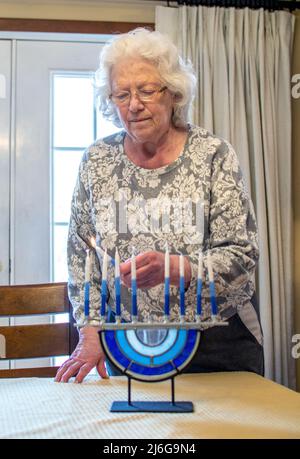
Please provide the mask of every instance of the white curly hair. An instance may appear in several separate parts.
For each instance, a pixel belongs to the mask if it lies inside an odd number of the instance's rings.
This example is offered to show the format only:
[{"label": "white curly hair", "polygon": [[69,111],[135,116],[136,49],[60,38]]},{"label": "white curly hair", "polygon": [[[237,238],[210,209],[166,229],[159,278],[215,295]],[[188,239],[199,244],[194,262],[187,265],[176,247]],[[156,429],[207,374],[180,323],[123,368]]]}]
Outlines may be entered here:
[{"label": "white curly hair", "polygon": [[153,31],[143,28],[137,28],[128,33],[119,35],[115,37],[103,47],[100,55],[100,65],[95,74],[95,85],[100,109],[104,117],[113,122],[116,126],[121,127],[121,125],[115,105],[110,100],[111,90],[111,82],[110,77],[113,66],[118,63],[119,60],[127,57],[142,58],[151,62],[158,69],[162,82],[175,97],[175,103],[172,118],[173,125],[176,127],[185,127],[189,120],[191,109],[196,87],[196,78],[192,66],[190,62],[185,63],[180,56],[176,47],[168,37],[157,31]]}]

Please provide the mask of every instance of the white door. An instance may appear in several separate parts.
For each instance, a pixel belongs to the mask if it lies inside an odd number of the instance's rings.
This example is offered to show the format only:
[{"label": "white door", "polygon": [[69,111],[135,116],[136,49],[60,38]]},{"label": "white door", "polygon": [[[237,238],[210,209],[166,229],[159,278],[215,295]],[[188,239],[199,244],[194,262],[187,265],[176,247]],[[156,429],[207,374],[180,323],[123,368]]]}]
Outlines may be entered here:
[{"label": "white door", "polygon": [[31,41],[19,40],[16,44],[16,102],[15,107],[16,141],[13,165],[13,193],[11,228],[11,242],[12,264],[11,283],[20,284],[65,280],[63,274],[55,274],[52,260],[60,256],[59,251],[65,244],[67,228],[66,214],[69,210],[69,201],[74,184],[78,164],[84,148],[90,144],[97,135],[93,99],[92,74],[98,66],[99,55],[102,43],[86,43]]},{"label": "white door", "polygon": [[0,41],[0,284],[9,284],[9,215],[10,193],[9,177],[10,165],[9,159],[10,139],[10,116],[11,94],[11,40]]},{"label": "white door", "polygon": [[[52,41],[17,38],[0,40],[0,284],[17,284],[38,283],[67,280],[66,271],[66,239],[72,190],[74,186],[80,159],[84,150],[97,136],[111,133],[116,129],[103,121],[96,113],[94,102],[93,74],[98,65],[99,54],[107,37],[96,37],[94,42],[59,41],[52,37]],[[0,367],[21,367],[32,366],[32,361],[24,361],[20,362],[2,362]],[[11,321],[17,324],[31,323],[32,319],[19,318]],[[48,322],[51,318],[44,316],[33,319],[35,323]],[[48,359],[35,360],[35,365],[49,365]],[[1,319],[1,325],[9,325],[9,319]]]},{"label": "white door", "polygon": [[[10,143],[10,117],[11,95],[11,41],[4,40],[0,42],[0,285],[9,284],[9,221],[10,215],[9,211],[10,199],[10,183],[9,179],[10,173],[10,163],[9,159]],[[0,318],[0,326],[9,325],[9,318]],[[9,368],[8,362],[0,362],[0,368],[5,369]]]}]

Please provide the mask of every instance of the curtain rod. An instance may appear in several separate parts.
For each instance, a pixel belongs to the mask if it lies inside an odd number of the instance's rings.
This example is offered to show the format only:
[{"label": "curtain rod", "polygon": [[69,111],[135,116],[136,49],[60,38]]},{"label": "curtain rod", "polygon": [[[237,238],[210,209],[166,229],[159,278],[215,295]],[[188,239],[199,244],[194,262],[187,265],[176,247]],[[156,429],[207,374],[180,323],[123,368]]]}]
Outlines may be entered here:
[{"label": "curtain rod", "polygon": [[247,7],[252,9],[256,9],[263,8],[269,10],[283,10],[285,9],[291,11],[295,10],[300,9],[300,1],[295,0],[291,1],[287,0],[196,0],[182,1],[179,0],[175,1],[167,1],[168,7],[175,3],[180,6],[180,5],[195,6],[209,6],[230,7],[243,8]]}]

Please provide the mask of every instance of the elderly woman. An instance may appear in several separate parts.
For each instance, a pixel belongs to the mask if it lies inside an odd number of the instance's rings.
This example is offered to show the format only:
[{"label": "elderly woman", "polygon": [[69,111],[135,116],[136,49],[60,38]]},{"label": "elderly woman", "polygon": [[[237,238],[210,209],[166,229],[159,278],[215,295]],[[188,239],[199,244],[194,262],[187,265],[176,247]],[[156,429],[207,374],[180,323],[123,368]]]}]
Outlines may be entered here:
[{"label": "elderly woman", "polygon": [[[235,152],[229,143],[204,129],[187,123],[196,83],[191,67],[183,62],[173,44],[159,33],[138,28],[130,33],[118,36],[103,48],[97,78],[102,114],[124,130],[119,133],[97,141],[87,149],[81,162],[77,184],[74,192],[68,242],[69,280],[69,293],[78,326],[83,323],[84,269],[87,249],[92,238],[114,258],[117,247],[122,261],[120,267],[122,282],[122,316],[125,321],[130,313],[131,257],[134,246],[136,253],[136,274],[138,290],[138,307],[140,318],[146,321],[150,316],[159,321],[163,314],[164,294],[164,251],[167,243],[170,253],[171,314],[174,319],[179,312],[179,253],[184,254],[185,271],[186,313],[188,319],[192,320],[195,309],[198,250],[203,250],[204,274],[207,270],[207,252],[209,248],[214,268],[219,314],[229,322],[229,327],[215,327],[202,332],[199,350],[190,364],[189,371],[196,372],[245,370],[263,374],[263,359],[262,336],[254,294],[253,277],[258,256],[256,223],[251,202],[245,189]],[[90,295],[90,316],[92,325],[80,328],[79,344],[71,356],[58,371],[56,381],[68,382],[69,378],[76,375],[75,382],[81,382],[94,366],[102,378],[107,377],[107,365],[98,337],[101,273],[99,260],[94,256]],[[108,278],[109,304],[112,316],[115,309],[115,299],[113,267],[109,267]],[[206,285],[203,292],[203,317],[210,315],[209,293]],[[203,220],[198,209],[204,209]]]}]

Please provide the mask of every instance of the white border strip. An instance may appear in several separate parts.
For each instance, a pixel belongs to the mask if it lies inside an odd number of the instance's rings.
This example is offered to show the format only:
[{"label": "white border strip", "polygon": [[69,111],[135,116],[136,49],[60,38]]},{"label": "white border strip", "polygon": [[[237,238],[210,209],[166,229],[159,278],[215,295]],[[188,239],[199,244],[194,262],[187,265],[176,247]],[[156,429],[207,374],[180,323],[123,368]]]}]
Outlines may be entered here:
[{"label": "white border strip", "polygon": [[52,41],[75,42],[105,43],[111,38],[113,34],[90,34],[68,33],[39,32],[27,32],[5,31],[0,31],[0,39],[20,40],[33,41]]}]

